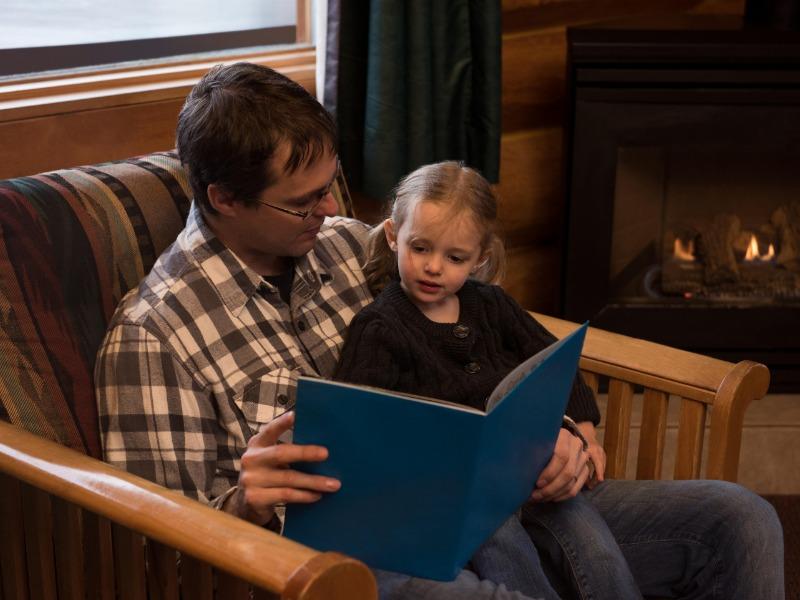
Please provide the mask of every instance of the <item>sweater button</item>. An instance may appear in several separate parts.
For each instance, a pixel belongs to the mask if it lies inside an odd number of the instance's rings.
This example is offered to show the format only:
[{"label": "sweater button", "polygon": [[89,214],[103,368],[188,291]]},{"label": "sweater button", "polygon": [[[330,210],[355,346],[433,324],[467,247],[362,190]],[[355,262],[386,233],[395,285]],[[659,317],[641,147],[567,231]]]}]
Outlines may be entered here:
[{"label": "sweater button", "polygon": [[285,394],[281,394],[277,395],[277,401],[280,406],[284,406],[288,403],[289,399],[287,395]]},{"label": "sweater button", "polygon": [[298,328],[300,332],[304,332],[306,330],[307,326],[306,322],[303,320],[298,320],[297,323],[297,328]]},{"label": "sweater button", "polygon": [[452,331],[453,335],[457,338],[462,339],[467,337],[470,332],[470,328],[466,325],[459,323],[454,326]]},{"label": "sweater button", "polygon": [[467,363],[464,367],[464,370],[469,374],[474,374],[478,373],[481,369],[481,365],[476,362],[469,362],[471,363]]}]

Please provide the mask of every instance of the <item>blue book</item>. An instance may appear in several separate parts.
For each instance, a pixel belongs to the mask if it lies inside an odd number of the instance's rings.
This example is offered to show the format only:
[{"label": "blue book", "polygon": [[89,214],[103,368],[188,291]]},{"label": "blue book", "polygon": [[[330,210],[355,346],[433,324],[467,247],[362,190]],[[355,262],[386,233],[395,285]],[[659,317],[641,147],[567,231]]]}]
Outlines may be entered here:
[{"label": "blue book", "polygon": [[452,580],[484,541],[529,498],[539,474],[551,458],[575,376],[587,324],[532,357],[506,376],[490,396],[485,412],[465,406],[358,385],[301,377],[298,383],[294,443],[327,446],[330,458],[321,463],[297,463],[297,470],[339,478],[343,487],[311,504],[288,504],[284,535],[321,551],[337,551],[356,557],[372,567],[437,580]]}]

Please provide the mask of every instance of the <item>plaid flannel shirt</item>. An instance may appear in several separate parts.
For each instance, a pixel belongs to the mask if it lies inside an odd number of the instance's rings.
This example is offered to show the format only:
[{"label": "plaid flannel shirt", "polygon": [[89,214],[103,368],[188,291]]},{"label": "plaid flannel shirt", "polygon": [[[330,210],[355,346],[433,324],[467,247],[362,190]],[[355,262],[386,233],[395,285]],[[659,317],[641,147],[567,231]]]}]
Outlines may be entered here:
[{"label": "plaid flannel shirt", "polygon": [[296,260],[289,306],[281,300],[278,290],[245,265],[214,236],[193,204],[186,226],[173,245],[165,251],[139,286],[128,293],[116,311],[97,357],[95,380],[105,461],[202,501],[218,505],[237,482],[240,463],[248,439],[266,423],[293,407],[298,375],[331,376],[337,361],[346,328],[353,316],[372,300],[360,268],[369,227],[357,221],[340,217],[327,219],[311,252]]}]

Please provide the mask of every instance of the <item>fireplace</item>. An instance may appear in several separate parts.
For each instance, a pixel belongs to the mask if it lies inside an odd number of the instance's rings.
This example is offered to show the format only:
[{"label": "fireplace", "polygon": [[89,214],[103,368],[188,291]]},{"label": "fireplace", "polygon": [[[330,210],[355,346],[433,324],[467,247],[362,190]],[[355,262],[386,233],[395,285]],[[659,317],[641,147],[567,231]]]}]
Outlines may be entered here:
[{"label": "fireplace", "polygon": [[745,26],[735,18],[694,16],[659,22],[620,21],[569,29],[569,77],[572,101],[567,136],[567,210],[562,297],[563,315],[572,320],[589,319],[595,326],[735,361],[747,358],[768,364],[772,373],[772,391],[800,391],[800,34]]}]

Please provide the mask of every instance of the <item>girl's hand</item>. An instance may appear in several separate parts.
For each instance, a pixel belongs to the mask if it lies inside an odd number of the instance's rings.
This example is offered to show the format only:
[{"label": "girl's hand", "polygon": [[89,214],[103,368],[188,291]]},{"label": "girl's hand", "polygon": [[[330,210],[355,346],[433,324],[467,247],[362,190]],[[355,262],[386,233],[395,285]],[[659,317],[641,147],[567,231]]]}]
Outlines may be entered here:
[{"label": "girl's hand", "polygon": [[552,458],[539,477],[531,497],[533,501],[541,502],[552,501],[557,502],[576,496],[588,480],[590,473],[590,468],[587,461],[590,455],[590,451],[584,452],[582,441],[563,427],[560,431]]}]

